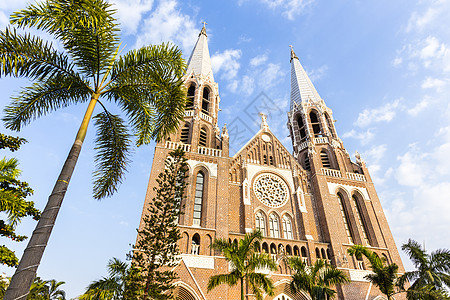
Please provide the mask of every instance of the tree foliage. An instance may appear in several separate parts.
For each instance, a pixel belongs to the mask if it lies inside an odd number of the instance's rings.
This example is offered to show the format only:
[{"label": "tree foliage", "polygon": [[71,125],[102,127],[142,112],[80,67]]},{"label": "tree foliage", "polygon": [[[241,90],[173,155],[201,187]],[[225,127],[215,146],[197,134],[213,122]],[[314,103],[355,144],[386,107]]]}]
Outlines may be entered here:
[{"label": "tree foliage", "polygon": [[244,284],[247,283],[257,299],[262,299],[264,292],[272,296],[274,287],[272,282],[267,275],[257,271],[264,269],[272,271],[277,270],[277,264],[268,253],[259,253],[259,244],[262,239],[262,234],[259,230],[246,234],[243,239],[236,243],[222,239],[215,239],[211,247],[216,250],[221,251],[226,260],[230,262],[232,266],[232,272],[225,274],[221,274],[210,277],[207,288],[209,292],[214,288],[222,284],[227,284],[233,287],[240,282],[241,292],[241,299],[244,300]]},{"label": "tree foliage", "polygon": [[172,299],[173,280],[177,279],[177,274],[170,267],[175,266],[178,262],[177,257],[179,253],[178,241],[182,238],[177,226],[179,217],[182,211],[181,204],[184,197],[186,185],[186,180],[188,169],[183,150],[180,148],[168,154],[170,155],[165,161],[165,169],[158,176],[156,180],[157,184],[154,188],[155,196],[152,200],[143,219],[143,226],[138,232],[137,242],[133,247],[132,262],[132,266],[138,270],[140,275],[134,278],[135,287],[143,292],[138,298],[144,300],[151,299]]},{"label": "tree foliage", "polygon": [[450,288],[450,250],[446,249],[439,249],[428,255],[425,250],[416,240],[409,239],[408,242],[402,245],[402,249],[410,258],[417,270],[406,272],[400,279],[401,286],[407,281],[412,283],[407,292],[407,296],[408,300],[413,300],[422,299],[426,300],[443,299],[450,299],[447,292]]},{"label": "tree foliage", "polygon": [[108,276],[95,281],[90,284],[84,294],[77,298],[81,300],[118,300],[127,299],[131,300],[136,299],[139,293],[138,289],[132,288],[133,280],[132,280],[137,274],[135,269],[131,267],[125,262],[123,262],[116,258],[112,258],[107,264]]},{"label": "tree foliage", "polygon": [[[18,235],[15,231],[18,224],[22,218],[30,216],[37,221],[41,213],[34,207],[34,202],[25,200],[28,196],[32,195],[33,191],[27,182],[21,181],[18,178],[21,172],[18,168],[18,163],[17,159],[4,157],[0,162],[0,211],[5,213],[7,220],[0,220],[0,236],[19,242],[25,240],[27,237],[23,235]],[[18,150],[21,144],[26,143],[25,139],[16,137],[8,136],[0,133],[0,149],[8,148],[12,151]],[[13,251],[3,245],[0,248],[0,262],[8,266],[13,267],[18,264],[18,259]]]},{"label": "tree foliage", "polygon": [[300,290],[308,293],[313,300],[323,300],[335,297],[336,292],[332,287],[338,284],[343,284],[349,282],[349,280],[343,272],[324,260],[318,259],[312,266],[308,266],[300,257],[295,256],[287,258],[287,262],[294,272],[290,286],[292,292],[297,294]]}]

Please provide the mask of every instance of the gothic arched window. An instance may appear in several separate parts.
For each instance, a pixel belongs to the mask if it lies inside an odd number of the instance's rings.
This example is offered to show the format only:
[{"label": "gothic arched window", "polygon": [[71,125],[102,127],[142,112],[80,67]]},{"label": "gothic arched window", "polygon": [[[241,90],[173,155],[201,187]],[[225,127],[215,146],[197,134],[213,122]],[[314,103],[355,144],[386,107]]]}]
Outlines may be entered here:
[{"label": "gothic arched window", "polygon": [[194,105],[195,87],[195,85],[193,84],[188,88],[186,104],[186,109],[193,109]]},{"label": "gothic arched window", "polygon": [[260,212],[259,211],[256,215],[255,220],[255,225],[256,229],[260,230],[263,236],[266,236],[266,232],[265,227],[266,229],[265,223],[265,219],[264,215]]},{"label": "gothic arched window", "polygon": [[200,237],[198,233],[197,233],[193,236],[192,241],[191,254],[198,255],[200,254]]},{"label": "gothic arched window", "polygon": [[210,92],[208,88],[206,87],[205,86],[203,90],[202,105],[202,112],[209,115],[209,107],[210,101],[209,96]]},{"label": "gothic arched window", "polygon": [[206,147],[207,145],[207,132],[205,128],[201,128],[200,132],[199,145],[202,146]]},{"label": "gothic arched window", "polygon": [[201,226],[202,212],[203,199],[204,189],[204,173],[201,171],[199,171],[196,178],[195,194],[194,201],[193,221],[193,225]]},{"label": "gothic arched window", "polygon": [[321,136],[321,133],[319,120],[317,114],[313,111],[311,111],[310,114],[310,118],[311,124],[313,129],[314,137],[318,137]]},{"label": "gothic arched window", "polygon": [[278,238],[280,237],[279,230],[279,222],[277,217],[275,214],[271,214],[269,217],[269,222],[270,236],[273,237]]},{"label": "gothic arched window", "polygon": [[306,128],[305,128],[302,116],[299,114],[297,118],[297,124],[299,129],[300,137],[300,142],[303,142],[306,138]]},{"label": "gothic arched window", "polygon": [[336,137],[332,122],[331,121],[331,120],[327,113],[325,113],[326,122],[327,122],[328,129],[333,138],[335,138]]},{"label": "gothic arched window", "polygon": [[292,228],[292,223],[290,217],[289,217],[285,215],[283,218],[283,228],[284,238],[289,239],[293,239]]},{"label": "gothic arched window", "polygon": [[308,153],[306,153],[304,157],[304,166],[307,171],[310,171],[311,170],[310,163],[308,155]]},{"label": "gothic arched window", "polygon": [[331,165],[329,157],[325,150],[321,151],[320,156],[321,156],[322,166],[325,168],[331,168]]},{"label": "gothic arched window", "polygon": [[363,236],[364,240],[368,246],[370,243],[367,234],[367,228],[365,223],[363,219],[362,220],[361,209],[359,202],[356,196],[354,195],[353,194],[352,198],[354,205],[356,208],[356,213],[359,225],[361,229]]},{"label": "gothic arched window", "polygon": [[180,140],[183,143],[188,143],[189,139],[189,133],[190,127],[188,123],[185,123],[185,124],[181,131]]},{"label": "gothic arched window", "polygon": [[339,193],[338,192],[337,196],[341,213],[343,219],[344,225],[345,230],[347,235],[348,241],[351,244],[353,244],[353,235],[351,229],[349,225],[347,213],[344,206],[344,201],[343,196]]}]

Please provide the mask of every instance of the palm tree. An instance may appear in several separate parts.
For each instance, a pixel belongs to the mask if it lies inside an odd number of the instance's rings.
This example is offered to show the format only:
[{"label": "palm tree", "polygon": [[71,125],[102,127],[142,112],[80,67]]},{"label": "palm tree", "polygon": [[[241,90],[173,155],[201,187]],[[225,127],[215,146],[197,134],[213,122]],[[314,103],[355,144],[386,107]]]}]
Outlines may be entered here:
[{"label": "palm tree", "polygon": [[[97,127],[96,150],[96,167],[93,192],[94,198],[99,199],[110,196],[116,191],[124,176],[131,144],[131,138],[135,135],[137,146],[148,143],[153,139],[159,140],[175,130],[183,117],[184,105],[184,92],[181,79],[185,66],[180,49],[170,45],[146,46],[119,56],[121,50],[118,25],[108,0],[47,0],[27,7],[11,16],[11,23],[22,29],[33,28],[47,32],[61,44],[62,52],[37,36],[27,33],[20,33],[11,27],[0,32],[0,76],[26,77],[34,83],[30,87],[25,87],[5,110],[4,123],[7,128],[18,131],[34,119],[58,109],[74,104],[87,103],[87,109],[70,152],[35,230],[24,253],[5,296],[8,300],[25,298],[34,277],[50,235],[80,152],[94,109],[98,103],[102,111],[93,117]],[[107,109],[107,102],[114,102],[128,118],[128,123]]]},{"label": "palm tree", "polygon": [[[411,300],[416,299],[425,299],[423,292],[426,291],[439,293],[440,292],[445,295],[439,295],[439,297],[445,297],[446,292],[445,290],[450,288],[450,250],[446,249],[439,249],[429,254],[426,253],[425,248],[420,245],[416,240],[409,239],[408,242],[402,245],[402,249],[409,256],[417,270],[406,272],[400,279],[402,285],[406,281],[413,282],[407,291],[407,298]],[[439,299],[430,296],[426,299]]]},{"label": "palm tree", "polygon": [[311,267],[304,263],[300,257],[294,256],[287,259],[289,265],[295,273],[292,277],[292,280],[290,284],[291,291],[295,293],[303,291],[309,294],[312,300],[322,300],[333,298],[337,292],[331,288],[331,287],[337,284],[343,284],[348,282],[349,280],[343,272],[324,260],[318,259]]},{"label": "palm tree", "polygon": [[243,239],[236,243],[222,239],[216,239],[210,247],[222,252],[225,258],[233,267],[231,272],[226,274],[221,274],[210,277],[207,288],[208,292],[221,284],[227,284],[232,287],[240,282],[241,294],[241,300],[244,300],[244,281],[248,284],[257,298],[262,300],[263,292],[273,296],[273,283],[266,275],[257,271],[257,269],[267,269],[271,271],[277,270],[277,266],[274,260],[266,253],[259,253],[259,243],[262,239],[262,234],[259,230],[246,234]]},{"label": "palm tree", "polygon": [[370,267],[373,273],[365,276],[366,279],[379,288],[379,289],[387,298],[389,300],[393,299],[393,295],[397,293],[402,292],[398,284],[398,264],[393,263],[389,265],[385,259],[381,259],[378,255],[367,248],[361,245],[354,245],[348,249],[348,253],[355,256],[359,259],[361,259],[363,255],[368,259],[370,263]]},{"label": "palm tree", "polygon": [[78,299],[83,300],[91,300],[108,299],[115,300],[124,299],[123,295],[125,291],[130,274],[130,268],[127,263],[123,262],[116,258],[110,259],[107,265],[108,273],[108,277],[104,277],[98,280],[91,283],[84,294],[78,297]]},{"label": "palm tree", "polygon": [[51,280],[43,280],[39,277],[36,277],[32,285],[31,286],[30,291],[26,299],[29,300],[65,300],[65,291],[59,288],[62,285],[66,282],[59,282],[53,279]]}]

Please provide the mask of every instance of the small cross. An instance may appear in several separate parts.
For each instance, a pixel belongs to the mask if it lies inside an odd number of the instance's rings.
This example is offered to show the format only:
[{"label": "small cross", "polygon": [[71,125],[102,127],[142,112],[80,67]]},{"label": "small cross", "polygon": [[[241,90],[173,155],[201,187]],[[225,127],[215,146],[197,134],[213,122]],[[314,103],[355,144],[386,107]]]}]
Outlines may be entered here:
[{"label": "small cross", "polygon": [[204,21],[201,23],[203,23],[203,27],[206,27],[204,26],[208,24]]},{"label": "small cross", "polygon": [[293,50],[293,46],[291,45],[288,46],[291,48],[292,52]]}]

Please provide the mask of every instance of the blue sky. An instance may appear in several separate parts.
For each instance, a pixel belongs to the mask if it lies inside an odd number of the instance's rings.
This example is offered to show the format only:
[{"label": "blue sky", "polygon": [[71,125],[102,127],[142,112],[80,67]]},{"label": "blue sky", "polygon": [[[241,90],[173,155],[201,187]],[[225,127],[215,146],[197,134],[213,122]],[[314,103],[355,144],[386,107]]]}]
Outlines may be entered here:
[{"label": "blue sky", "polygon": [[[289,45],[293,45],[296,53],[325,102],[333,111],[338,134],[351,155],[357,150],[368,165],[398,247],[410,237],[424,243],[429,251],[450,245],[448,230],[450,223],[450,112],[448,97],[450,90],[450,1],[439,0],[398,1],[250,0],[211,1],[151,0],[115,0],[122,29],[125,51],[144,45],[170,40],[180,46],[188,59],[202,25],[201,21],[206,21],[214,74],[221,95],[219,125],[228,124],[237,130],[231,137],[232,148],[237,151],[257,129],[259,121],[254,112],[265,110],[269,115],[269,125],[286,147],[291,148],[286,125],[286,113],[289,107],[290,80]],[[66,281],[65,289],[70,297],[80,295],[91,281],[106,275],[105,265],[112,256],[124,259],[135,239],[153,156],[154,144],[136,149],[126,180],[112,198],[99,202],[91,198],[94,129],[91,125],[83,150],[38,273],[42,278]],[[80,105],[60,110],[33,122],[18,134],[30,141],[13,155],[20,159],[23,180],[28,181],[35,191],[33,198],[39,208],[43,208],[74,138],[85,108]],[[2,77],[0,81],[0,103],[3,108],[26,81]],[[0,27],[4,27],[11,12],[24,7],[27,1],[0,1]],[[29,235],[36,224],[30,220],[23,220],[18,232]],[[13,245],[19,255],[24,250],[25,242]],[[11,275],[13,270],[1,266],[0,271]],[[411,263],[404,257],[404,265],[411,269]]]}]

